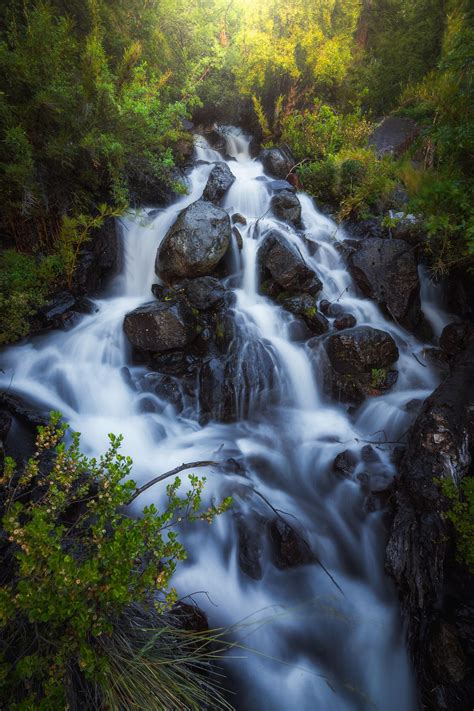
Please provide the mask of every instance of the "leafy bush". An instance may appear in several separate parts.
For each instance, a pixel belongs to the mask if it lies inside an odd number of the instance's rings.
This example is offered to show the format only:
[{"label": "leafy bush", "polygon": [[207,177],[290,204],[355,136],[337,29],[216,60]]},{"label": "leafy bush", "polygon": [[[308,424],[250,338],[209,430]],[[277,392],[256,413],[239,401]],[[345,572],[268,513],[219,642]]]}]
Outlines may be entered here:
[{"label": "leafy bush", "polygon": [[[174,660],[167,645],[173,639],[173,650],[179,649],[179,634],[171,629],[164,614],[176,604],[177,592],[169,585],[177,563],[187,556],[172,527],[182,518],[210,521],[230,505],[229,499],[202,512],[201,497],[204,480],[190,474],[190,489],[183,498],[178,494],[181,484],[179,477],[167,486],[168,504],[161,514],[153,504],[144,509],[139,519],[128,518],[123,509],[138,493],[135,483],[129,479],[133,461],[118,452],[123,438],[110,435],[110,448],[98,460],[81,454],[79,434],[72,433],[68,446],[64,441],[67,429],[54,412],[49,426],[39,427],[35,452],[19,472],[13,460],[6,458],[1,484],[3,488],[3,566],[0,591],[2,705],[11,709],[65,709],[69,692],[79,684],[97,697],[109,700],[125,692],[126,676],[134,670],[136,655],[147,661],[153,672],[148,681],[151,698],[155,694],[164,708],[184,707],[195,692],[199,701],[205,688],[193,672],[193,664],[199,662],[199,654],[179,653]],[[201,636],[199,648],[206,659],[205,637]],[[166,680],[174,676],[174,683],[166,689]],[[141,626],[129,621],[142,616]],[[154,629],[145,629],[150,620],[154,620]],[[112,708],[131,708],[117,702]],[[139,680],[128,680],[131,689]],[[132,625],[134,634],[123,631]]]},{"label": "leafy bush", "polygon": [[337,194],[337,184],[338,180],[336,163],[333,157],[329,157],[325,160],[302,163],[297,169],[298,175],[305,190],[324,202],[332,203]]},{"label": "leafy bush", "polygon": [[450,502],[450,506],[446,514],[448,518],[452,523],[456,534],[458,557],[469,567],[470,571],[474,573],[474,478],[470,477],[465,477],[458,488],[452,481],[442,480],[441,487],[443,492]]}]

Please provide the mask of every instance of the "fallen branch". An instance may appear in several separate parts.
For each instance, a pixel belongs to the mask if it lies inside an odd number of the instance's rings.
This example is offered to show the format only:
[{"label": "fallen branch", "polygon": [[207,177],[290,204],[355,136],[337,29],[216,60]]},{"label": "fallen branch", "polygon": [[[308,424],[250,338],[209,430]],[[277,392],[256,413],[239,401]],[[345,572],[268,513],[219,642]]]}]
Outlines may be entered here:
[{"label": "fallen branch", "polygon": [[128,506],[130,504],[145,491],[161,481],[177,474],[185,470],[207,466],[218,466],[218,463],[213,461],[197,461],[195,462],[185,463],[167,472],[156,477],[137,489],[135,491],[127,503]]}]

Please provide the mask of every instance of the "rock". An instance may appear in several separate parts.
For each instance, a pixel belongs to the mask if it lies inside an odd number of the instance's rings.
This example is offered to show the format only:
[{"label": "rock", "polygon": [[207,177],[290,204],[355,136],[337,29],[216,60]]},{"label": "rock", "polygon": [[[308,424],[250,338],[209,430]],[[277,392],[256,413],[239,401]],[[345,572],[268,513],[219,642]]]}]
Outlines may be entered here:
[{"label": "rock", "polygon": [[377,301],[384,311],[396,321],[410,330],[414,330],[419,327],[422,321],[422,314],[420,310],[420,286],[416,262],[412,251],[404,241],[370,238],[360,242],[357,251],[350,256],[349,263],[349,269],[358,286],[365,295]]},{"label": "rock", "polygon": [[281,179],[286,179],[289,174],[296,163],[296,161],[288,146],[281,146],[280,148],[263,149],[258,157],[267,173]]},{"label": "rock", "polygon": [[[386,570],[395,580],[407,625],[408,644],[418,676],[422,707],[432,709],[468,709],[460,700],[472,698],[472,686],[468,675],[464,675],[464,660],[458,645],[467,650],[474,633],[474,619],[470,624],[457,626],[455,632],[447,626],[472,602],[474,576],[457,561],[453,553],[455,534],[446,513],[448,504],[440,488],[440,482],[445,481],[458,487],[463,478],[468,475],[474,448],[474,339],[470,339],[466,349],[455,358],[450,373],[423,405],[409,433],[407,449],[401,464],[394,503],[394,517],[386,553]],[[474,660],[471,655],[470,667]]]},{"label": "rock", "polygon": [[271,202],[271,208],[275,216],[280,220],[291,224],[297,227],[301,224],[301,205],[299,200],[295,194],[287,190],[282,190],[272,197]]},{"label": "rock", "polygon": [[229,217],[226,212],[218,208],[211,203],[203,200],[199,200],[183,210],[165,237],[157,252],[155,267],[156,273],[168,283],[180,278],[202,276],[211,274],[225,255],[231,243],[231,226]]},{"label": "rock", "polygon": [[155,353],[184,348],[190,344],[197,336],[195,319],[191,310],[182,301],[161,303],[151,302],[141,306],[126,315],[124,321],[124,330],[131,344],[136,348],[142,351],[150,351]]},{"label": "rock", "polygon": [[474,325],[469,322],[456,322],[448,325],[443,329],[439,343],[442,350],[449,359],[459,354],[461,351],[465,349],[468,343],[474,336]]},{"label": "rock", "polygon": [[411,246],[415,247],[422,241],[424,234],[422,220],[413,215],[398,211],[389,210],[389,218],[395,222],[390,229],[391,238],[403,240],[409,243]]},{"label": "rock", "polygon": [[183,398],[180,387],[176,379],[169,376],[158,373],[148,373],[140,380],[140,386],[143,392],[154,392],[159,398],[172,404],[179,413],[183,408]]},{"label": "rock", "polygon": [[322,284],[314,271],[308,267],[300,253],[277,231],[271,231],[264,239],[258,252],[258,259],[261,267],[269,272],[272,278],[281,289],[291,292],[305,292],[315,295],[322,289]]},{"label": "rock", "polygon": [[259,580],[263,578],[262,563],[263,536],[265,521],[264,517],[258,516],[245,516],[241,515],[236,516],[237,524],[238,546],[238,560],[240,569],[248,576],[255,580]]},{"label": "rock", "polygon": [[352,314],[347,313],[343,313],[340,317],[336,318],[333,325],[338,330],[342,330],[355,327],[357,322],[355,318]]},{"label": "rock", "polygon": [[272,557],[274,565],[280,569],[285,569],[315,563],[316,559],[309,545],[299,532],[280,517],[276,517],[268,523],[268,532],[272,549]]},{"label": "rock", "polygon": [[236,224],[247,225],[247,220],[244,216],[239,213],[234,213],[231,218],[232,224]]},{"label": "rock", "polygon": [[203,194],[203,199],[212,203],[219,204],[227,191],[235,181],[235,177],[228,166],[226,162],[220,162],[215,164],[211,171],[205,188]]},{"label": "rock", "polygon": [[272,180],[267,183],[268,188],[273,192],[276,193],[283,191],[288,191],[293,193],[296,191],[294,186],[286,180]]},{"label": "rock", "polygon": [[322,313],[327,316],[329,311],[329,306],[330,308],[331,304],[327,299],[322,299],[319,304],[319,308]]},{"label": "rock", "polygon": [[353,374],[368,373],[375,368],[384,368],[395,362],[399,357],[398,349],[392,337],[386,332],[367,326],[359,326],[337,334],[332,334],[325,339],[324,346],[332,366],[338,372],[344,374]]},{"label": "rock", "polygon": [[338,474],[346,478],[350,477],[353,473],[357,465],[357,458],[355,454],[349,450],[345,450],[337,455],[333,463],[333,471]]},{"label": "rock", "polygon": [[328,331],[329,324],[326,318],[318,312],[315,298],[307,294],[294,294],[296,295],[287,296],[279,300],[283,307],[292,313],[303,318],[313,334],[320,335]]},{"label": "rock", "polygon": [[360,405],[367,396],[379,395],[383,391],[388,389],[396,382],[397,372],[388,368],[398,357],[398,350],[394,341],[388,333],[366,326],[361,326],[329,334],[321,338],[310,339],[308,346],[313,353],[318,374],[323,376],[323,383],[326,393],[336,400],[354,405]]},{"label": "rock", "polygon": [[[179,601],[172,607],[172,623],[174,627],[188,631],[200,633],[205,632],[209,629],[208,621],[205,612],[194,604],[189,604]],[[196,644],[200,645],[201,641]]]},{"label": "rock", "polygon": [[101,228],[96,232],[92,236],[81,253],[75,271],[72,292],[76,295],[94,295],[98,293],[107,279],[118,271],[119,265],[119,242],[115,218],[107,218]]},{"label": "rock", "polygon": [[29,427],[35,430],[39,426],[44,426],[48,424],[49,420],[47,412],[38,410],[34,404],[29,403],[26,398],[4,391],[0,393],[0,404],[2,408]]},{"label": "rock", "polygon": [[405,117],[389,116],[380,123],[369,138],[368,143],[379,156],[387,155],[392,155],[398,157],[406,151],[414,141],[420,132],[420,128],[414,120]]},{"label": "rock", "polygon": [[224,303],[225,298],[229,293],[219,280],[213,277],[207,276],[188,280],[179,284],[177,288],[183,291],[185,296],[191,307],[193,307],[201,311],[206,311]]},{"label": "rock", "polygon": [[71,327],[78,318],[76,311],[76,298],[70,291],[62,291],[55,294],[47,304],[39,310],[39,314],[42,327],[47,328],[67,329]]},{"label": "rock", "polygon": [[242,235],[238,228],[234,225],[232,228],[232,234],[234,237],[236,241],[238,249],[241,250],[243,249],[243,240]]}]

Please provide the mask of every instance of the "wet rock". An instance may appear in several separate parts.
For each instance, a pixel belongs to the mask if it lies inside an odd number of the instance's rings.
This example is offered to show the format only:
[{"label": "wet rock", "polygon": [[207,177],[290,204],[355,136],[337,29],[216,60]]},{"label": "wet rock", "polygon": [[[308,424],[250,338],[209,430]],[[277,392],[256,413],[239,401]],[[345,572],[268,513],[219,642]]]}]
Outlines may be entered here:
[{"label": "wet rock", "polygon": [[184,630],[196,632],[206,632],[209,628],[208,621],[205,613],[200,608],[193,604],[188,604],[180,601],[173,606],[172,613],[173,626],[177,627]]},{"label": "wet rock", "polygon": [[260,516],[244,516],[240,514],[236,517],[237,523],[238,549],[238,560],[240,569],[248,576],[255,580],[259,580],[263,578],[262,563],[263,537],[265,523],[265,519]]},{"label": "wet rock", "polygon": [[296,163],[296,161],[288,146],[281,146],[280,148],[263,149],[258,157],[267,173],[281,179],[286,179],[289,174]]},{"label": "wet rock", "polygon": [[379,156],[388,155],[392,155],[398,157],[406,151],[414,141],[420,132],[420,128],[414,120],[406,117],[389,116],[380,123],[368,139],[369,146],[371,146]]},{"label": "wet rock", "polygon": [[281,289],[291,292],[305,292],[316,295],[322,288],[322,284],[314,271],[308,267],[300,253],[277,231],[271,231],[263,240],[258,253],[258,260],[263,270],[268,272]]},{"label": "wet rock", "polygon": [[247,225],[247,220],[244,216],[239,213],[234,213],[231,218],[232,224],[236,224]]},{"label": "wet rock", "polygon": [[367,373],[376,368],[384,368],[395,362],[399,357],[398,349],[392,337],[386,332],[367,326],[359,326],[340,333],[330,335],[325,339],[324,346],[332,366],[337,372],[344,374],[352,374]]},{"label": "wet rock", "polygon": [[195,319],[191,310],[182,301],[171,302],[151,302],[139,307],[125,316],[124,323],[124,330],[130,343],[136,348],[142,351],[160,352],[184,348],[190,344],[197,336]]},{"label": "wet rock", "polygon": [[239,250],[243,250],[243,240],[242,235],[238,228],[234,225],[232,228],[232,234],[234,237],[236,241]]},{"label": "wet rock", "polygon": [[140,380],[140,386],[143,392],[152,392],[158,396],[161,400],[164,400],[172,404],[179,413],[183,408],[183,398],[179,384],[175,378],[159,373],[148,373]]},{"label": "wet rock", "polygon": [[203,200],[199,200],[182,211],[178,218],[165,237],[157,252],[155,267],[156,273],[168,283],[184,277],[197,277],[211,274],[225,255],[231,243],[231,226],[229,217],[226,212],[218,208],[211,203]]},{"label": "wet rock", "polygon": [[390,211],[389,212],[389,217],[394,223],[392,227],[390,227],[390,238],[403,240],[409,243],[412,247],[416,247],[420,243],[424,236],[424,233],[422,220],[411,214],[402,212]]},{"label": "wet rock", "polygon": [[229,292],[218,279],[208,276],[188,280],[179,284],[176,288],[183,291],[188,303],[193,307],[201,311],[206,311],[224,303],[225,299]]},{"label": "wet rock", "polygon": [[474,336],[474,325],[469,322],[456,322],[448,325],[443,329],[439,343],[442,350],[449,359],[457,355],[464,350],[469,342]]},{"label": "wet rock", "polygon": [[357,465],[357,458],[355,454],[349,450],[345,450],[337,455],[333,463],[333,470],[335,473],[347,478],[352,475]]},{"label": "wet rock", "polygon": [[0,404],[3,410],[17,418],[23,423],[35,430],[39,425],[43,426],[49,423],[49,418],[48,413],[40,410],[26,399],[18,395],[3,391],[0,394]]},{"label": "wet rock", "polygon": [[328,331],[329,324],[326,318],[318,312],[315,298],[307,294],[294,294],[296,295],[286,296],[278,300],[285,309],[298,316],[301,316],[311,331],[313,335],[320,335]]},{"label": "wet rock", "polygon": [[116,221],[112,218],[108,218],[101,227],[86,244],[80,255],[74,275],[73,290],[74,295],[94,295],[100,292],[107,279],[115,274],[118,270],[120,261],[119,257],[120,251]]},{"label": "wet rock", "polygon": [[295,194],[287,190],[282,190],[272,197],[271,202],[271,208],[275,217],[280,220],[288,223],[296,227],[301,226],[301,205],[299,200]]},{"label": "wet rock", "polygon": [[322,313],[327,316],[328,314],[329,308],[331,304],[327,299],[322,299],[319,304],[319,308]]},{"label": "wet rock", "polygon": [[41,321],[41,325],[45,328],[49,328],[66,329],[71,327],[73,321],[79,317],[74,313],[76,305],[76,298],[71,292],[65,291],[61,291],[54,295],[52,299],[43,307],[40,309],[39,314]]},{"label": "wet rock", "polygon": [[215,204],[219,204],[227,191],[235,181],[235,177],[228,166],[226,162],[220,162],[215,165],[211,171],[205,188],[203,194],[203,199]]},{"label": "wet rock", "polygon": [[355,327],[357,322],[355,318],[352,314],[347,313],[343,313],[340,317],[336,318],[333,325],[338,330],[342,330]]},{"label": "wet rock", "polygon": [[420,326],[422,321],[422,314],[420,310],[420,286],[416,262],[412,251],[405,241],[400,240],[370,239],[360,241],[357,251],[351,255],[349,262],[349,269],[358,286],[365,295],[377,301],[384,311],[397,322],[410,330],[414,330]]},{"label": "wet rock", "polygon": [[268,531],[272,552],[272,559],[275,566],[280,569],[286,569],[314,563],[316,559],[309,545],[299,532],[280,517],[276,517],[268,523]]},{"label": "wet rock", "polygon": [[474,446],[474,340],[470,340],[466,349],[455,358],[450,373],[423,405],[409,434],[406,452],[401,464],[394,503],[394,518],[386,553],[386,570],[394,579],[398,589],[408,629],[408,643],[417,673],[424,707],[436,709],[469,708],[458,702],[473,696],[468,675],[463,677],[463,662],[458,643],[466,650],[474,631],[474,626],[460,626],[456,628],[457,642],[447,626],[466,605],[471,605],[474,579],[465,566],[461,566],[454,556],[455,534],[446,513],[448,503],[441,491],[440,482],[447,481],[457,487],[469,472]]},{"label": "wet rock", "polygon": [[296,191],[294,186],[286,180],[272,180],[267,183],[269,189],[273,192],[277,193],[283,191],[288,191],[293,193]]}]

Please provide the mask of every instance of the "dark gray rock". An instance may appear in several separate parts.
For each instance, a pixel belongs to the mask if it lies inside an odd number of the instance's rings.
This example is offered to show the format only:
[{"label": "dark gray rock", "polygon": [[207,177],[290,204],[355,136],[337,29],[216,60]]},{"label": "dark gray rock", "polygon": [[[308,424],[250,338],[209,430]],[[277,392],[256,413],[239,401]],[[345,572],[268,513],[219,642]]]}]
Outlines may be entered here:
[{"label": "dark gray rock", "polygon": [[265,520],[262,516],[244,516],[241,514],[236,516],[237,524],[238,546],[238,560],[240,569],[249,577],[255,580],[259,580],[263,578],[262,563],[263,539]]},{"label": "dark gray rock", "polygon": [[294,193],[287,190],[282,190],[272,197],[271,202],[271,208],[275,217],[280,220],[291,224],[296,227],[301,226],[301,205],[299,199]]},{"label": "dark gray rock", "polygon": [[399,240],[391,240],[370,238],[360,242],[357,251],[352,254],[349,260],[349,269],[358,286],[365,295],[377,301],[384,311],[393,319],[410,330],[416,330],[422,323],[422,314],[420,310],[420,286],[416,262],[412,251],[405,241]]},{"label": "dark gray rock", "polygon": [[359,326],[342,332],[329,335],[324,342],[324,346],[332,366],[336,371],[342,374],[353,374],[368,373],[375,368],[384,368],[395,362],[399,357],[398,349],[392,337],[386,332],[367,326]]},{"label": "dark gray rock", "polygon": [[235,177],[228,166],[226,162],[220,162],[215,165],[211,171],[205,188],[203,194],[203,199],[215,204],[219,204],[227,191],[235,181]]},{"label": "dark gray rock", "polygon": [[125,316],[124,323],[124,330],[131,344],[136,348],[142,351],[150,351],[156,353],[177,349],[185,348],[197,337],[196,322],[192,311],[182,302],[169,301],[160,303],[152,302],[139,307]]},{"label": "dark gray rock", "polygon": [[420,128],[414,120],[406,117],[389,116],[380,123],[368,139],[369,146],[371,146],[379,156],[390,155],[397,157],[404,153],[414,141],[420,132]]},{"label": "dark gray rock", "polygon": [[[474,446],[474,339],[470,339],[466,349],[456,357],[449,375],[425,402],[409,434],[408,443],[396,485],[393,522],[386,552],[386,570],[395,580],[406,621],[408,643],[418,677],[423,707],[429,709],[468,709],[472,700],[472,677],[466,672],[474,663],[474,617],[462,618],[467,607],[472,606],[473,576],[454,556],[455,534],[446,513],[449,504],[441,491],[440,482],[445,481],[458,487],[465,476],[469,474]],[[466,650],[470,650],[470,659],[465,658]],[[459,620],[459,624],[452,625],[452,620]]]},{"label": "dark gray rock", "polygon": [[169,230],[157,252],[155,268],[157,274],[162,277],[164,281],[171,282],[184,277],[197,277],[211,274],[225,255],[231,243],[231,226],[229,217],[226,212],[218,208],[211,203],[203,200],[199,200],[183,210],[174,224]]},{"label": "dark gray rock", "polygon": [[329,327],[329,323],[325,317],[317,311],[316,299],[308,294],[295,294],[279,299],[280,302],[285,309],[298,316],[301,316],[309,328],[312,334],[316,335],[320,335],[328,331]]},{"label": "dark gray rock", "polygon": [[112,218],[107,218],[103,225],[91,238],[86,244],[80,255],[74,275],[72,291],[76,295],[94,295],[98,294],[108,278],[112,276],[118,271],[120,260],[120,252],[116,221]]},{"label": "dark gray rock", "polygon": [[276,517],[268,523],[268,531],[271,544],[273,562],[276,567],[282,569],[286,569],[315,563],[316,559],[308,543],[297,530],[280,517]]},{"label": "dark gray rock", "polygon": [[357,465],[357,458],[355,454],[349,450],[345,450],[337,455],[333,463],[333,471],[339,475],[345,477],[350,477],[353,473]]},{"label": "dark gray rock", "polygon": [[258,260],[263,270],[269,272],[273,281],[282,289],[291,292],[305,292],[316,295],[322,288],[322,284],[314,271],[307,265],[299,252],[277,231],[272,231],[263,240],[258,253]]},{"label": "dark gray rock", "polygon": [[355,318],[352,314],[347,313],[343,313],[343,314],[334,320],[334,327],[338,330],[342,330],[355,327],[357,322]]},{"label": "dark gray rock", "polygon": [[280,148],[263,149],[258,157],[267,173],[276,177],[277,178],[286,179],[288,175],[292,170],[296,163],[296,161],[288,146],[281,146]]},{"label": "dark gray rock", "polygon": [[179,284],[176,288],[183,291],[186,298],[190,306],[202,311],[206,311],[224,303],[224,301],[229,292],[218,279],[208,276],[191,279]]},{"label": "dark gray rock", "polygon": [[466,348],[469,342],[474,336],[474,324],[467,322],[454,322],[445,327],[440,337],[439,345],[448,358],[451,358],[457,355]]},{"label": "dark gray rock", "polygon": [[247,225],[247,220],[244,216],[239,213],[234,213],[231,217],[232,224],[236,224]]}]

